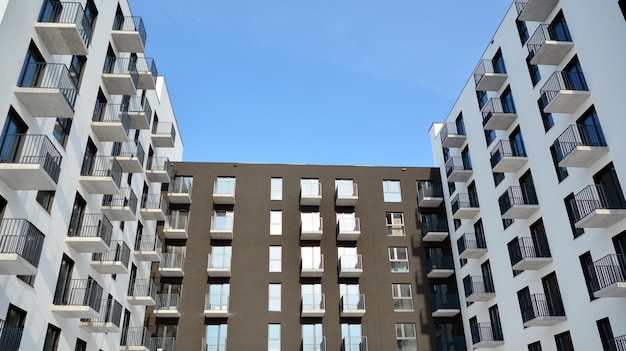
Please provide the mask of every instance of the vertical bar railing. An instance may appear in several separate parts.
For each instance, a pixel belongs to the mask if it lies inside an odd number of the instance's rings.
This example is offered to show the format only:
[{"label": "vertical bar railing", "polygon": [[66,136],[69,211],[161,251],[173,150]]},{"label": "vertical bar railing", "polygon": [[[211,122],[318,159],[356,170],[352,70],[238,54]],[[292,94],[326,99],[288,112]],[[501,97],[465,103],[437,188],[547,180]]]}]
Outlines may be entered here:
[{"label": "vertical bar railing", "polygon": [[62,157],[60,153],[56,148],[47,135],[27,134],[6,134],[0,139],[3,147],[0,154],[0,163],[33,164],[39,164],[55,183],[58,183],[61,167]]},{"label": "vertical bar railing", "polygon": [[151,279],[135,279],[129,286],[128,292],[128,296],[139,297],[150,297],[156,301],[157,289],[156,283]]},{"label": "vertical bar railing", "polygon": [[102,206],[113,207],[128,207],[134,215],[136,212],[138,201],[137,197],[134,192],[131,188],[121,188],[119,194],[105,194],[103,197]]},{"label": "vertical bar railing", "polygon": [[154,350],[152,339],[152,335],[148,328],[142,327],[128,327],[122,331],[122,337],[119,345],[126,346],[134,346],[138,347],[143,346],[152,351]]},{"label": "vertical bar railing", "polygon": [[110,244],[110,248],[109,252],[103,253],[92,253],[92,261],[97,262],[117,262],[121,263],[124,267],[128,268],[128,264],[130,259],[130,249],[126,243],[122,240],[113,240]]},{"label": "vertical bar railing", "polygon": [[68,237],[99,237],[108,245],[110,244],[113,227],[109,220],[103,214],[84,214],[80,220],[80,225],[77,230],[70,229],[68,232]]},{"label": "vertical bar railing", "polygon": [[85,10],[80,2],[66,2],[46,0],[43,5],[37,22],[46,23],[54,23],[75,24],[86,47],[89,47],[92,34],[92,29],[91,25],[85,16]]},{"label": "vertical bar railing", "polygon": [[45,237],[45,235],[30,222],[25,219],[20,219],[6,218],[1,220],[0,225],[0,253],[13,253],[17,254],[23,258],[34,267],[38,267]]},{"label": "vertical bar railing", "polygon": [[626,256],[617,254],[610,254],[594,262],[592,267],[590,267],[596,278],[596,284],[593,284],[594,292],[608,287],[614,284],[622,282],[626,282]]},{"label": "vertical bar railing", "polygon": [[137,16],[123,16],[119,15],[115,17],[112,29],[122,31],[137,31],[139,35],[144,46],[147,38],[147,35],[144,24],[141,17]]},{"label": "vertical bar railing", "polygon": [[12,325],[3,320],[0,320],[0,349],[4,351],[18,351],[21,342],[23,331],[23,327],[17,326]]},{"label": "vertical bar railing", "polygon": [[557,161],[561,161],[579,146],[591,146],[600,147],[607,146],[601,127],[598,125],[590,125],[577,124],[573,125],[570,125],[557,139],[554,144],[557,151]]},{"label": "vertical bar railing", "polygon": [[540,90],[543,106],[548,106],[562,90],[588,91],[588,89],[585,78],[582,72],[574,71],[557,71],[553,73]]},{"label": "vertical bar railing", "polygon": [[59,63],[32,62],[25,64],[20,81],[18,83],[18,87],[29,88],[59,89],[69,106],[73,109],[78,95],[78,89],[75,80],[71,75],[66,65]]}]

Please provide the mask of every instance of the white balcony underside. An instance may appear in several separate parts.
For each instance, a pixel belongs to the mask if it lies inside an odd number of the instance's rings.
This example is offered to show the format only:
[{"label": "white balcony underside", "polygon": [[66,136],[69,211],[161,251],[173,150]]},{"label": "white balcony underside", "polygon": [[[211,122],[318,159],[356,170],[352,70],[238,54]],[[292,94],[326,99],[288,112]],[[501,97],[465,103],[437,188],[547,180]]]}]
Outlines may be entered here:
[{"label": "white balcony underside", "polygon": [[207,275],[210,277],[230,277],[231,275],[231,270],[227,268],[207,268]]},{"label": "white balcony underside", "polygon": [[163,233],[166,239],[187,239],[188,237],[187,230],[183,229],[174,229],[170,228],[168,229],[163,229]]},{"label": "white balcony underside", "polygon": [[526,6],[523,11],[519,15],[517,20],[524,21],[545,22],[552,11],[555,7],[559,0],[529,0]]},{"label": "white balcony underside", "polygon": [[490,300],[495,297],[496,293],[472,293],[472,294],[466,297],[466,301],[473,302],[485,302]]},{"label": "white balcony underside", "polygon": [[465,135],[452,134],[448,134],[444,139],[442,142],[442,147],[447,148],[460,148],[464,143],[466,139]]},{"label": "white balcony underside", "polygon": [[151,349],[149,347],[145,346],[128,346],[120,345],[119,350],[120,351],[151,351]]},{"label": "white balcony underside", "polygon": [[474,90],[479,91],[498,91],[503,85],[507,78],[507,74],[499,73],[485,73]]},{"label": "white balcony underside", "polygon": [[184,277],[184,271],[180,268],[173,268],[159,267],[158,270],[161,276],[166,277]]},{"label": "white balcony underside", "polygon": [[85,190],[90,194],[106,194],[115,195],[119,194],[119,188],[116,184],[112,177],[108,176],[79,176],[79,181]]},{"label": "white balcony underside", "polygon": [[443,198],[441,197],[424,197],[420,199],[419,203],[419,207],[426,208],[438,208],[443,201]]},{"label": "white balcony underside", "polygon": [[181,314],[179,310],[177,309],[169,309],[163,308],[165,309],[155,309],[153,312],[156,318],[180,318]]},{"label": "white balcony underside", "polygon": [[165,183],[169,183],[170,182],[170,178],[169,174],[165,171],[159,171],[147,170],[146,169],[145,174],[149,182]]},{"label": "white balcony underside", "polygon": [[140,213],[141,217],[145,220],[149,220],[164,221],[166,217],[164,211],[161,209],[150,209],[142,208],[141,210],[140,208]]},{"label": "white balcony underside", "polygon": [[568,155],[559,162],[559,167],[583,167],[585,168],[590,167],[596,162],[607,154],[610,148],[603,146],[576,146]]},{"label": "white balcony underside", "polygon": [[456,219],[471,219],[475,217],[480,211],[480,209],[476,207],[468,207],[464,208],[460,208],[454,213],[453,218]]},{"label": "white balcony underside", "polygon": [[465,182],[472,176],[473,172],[472,170],[453,170],[448,176],[448,182]]},{"label": "white balcony underside", "polygon": [[549,104],[544,107],[544,111],[548,113],[564,113],[571,114],[575,112],[590,95],[590,91],[570,90],[560,90],[557,94],[552,100]]},{"label": "white balcony underside", "polygon": [[14,91],[19,100],[32,117],[72,118],[74,113],[72,108],[62,93],[61,89],[53,88],[38,88],[16,87]]},{"label": "white balcony underside", "polygon": [[213,194],[213,200],[214,204],[227,205],[234,205],[235,203],[235,198],[234,194],[232,195],[217,194]]},{"label": "white balcony underside", "polygon": [[541,47],[531,60],[531,64],[536,65],[559,65],[564,59],[574,46],[573,42],[556,41],[552,40],[547,40]]},{"label": "white balcony underside", "polygon": [[342,278],[359,278],[363,272],[363,269],[357,268],[341,268],[339,272],[339,277]]},{"label": "white balcony underside", "polygon": [[321,195],[317,196],[301,196],[300,201],[300,205],[303,206],[319,206],[321,202]]},{"label": "white balcony underside", "polygon": [[364,309],[348,310],[345,309],[340,312],[340,317],[363,317],[366,312],[366,310]]},{"label": "white balcony underside", "polygon": [[127,296],[126,299],[128,303],[132,305],[145,306],[155,306],[155,299],[149,296]]},{"label": "white balcony underside", "polygon": [[170,203],[177,204],[191,204],[192,200],[191,199],[191,195],[188,193],[172,193],[168,192],[167,195]]},{"label": "white balcony underside", "polygon": [[322,277],[324,272],[324,269],[320,268],[321,269],[309,268],[302,268],[300,274],[301,277]]},{"label": "white balcony underside", "polygon": [[104,142],[124,142],[129,140],[127,133],[123,126],[121,122],[103,122],[91,121],[91,127],[98,140]]},{"label": "white balcony underside", "polygon": [[119,52],[144,53],[144,46],[140,35],[138,31],[112,30],[111,33],[112,39],[115,45]]},{"label": "white balcony underside", "polygon": [[306,318],[320,318],[324,316],[325,314],[325,309],[302,309],[301,313],[301,317]]},{"label": "white balcony underside", "polygon": [[150,71],[146,71],[142,72],[139,72],[138,86],[138,89],[151,90],[155,90],[155,78]]},{"label": "white balcony underside", "polygon": [[99,237],[66,237],[66,243],[71,247],[78,253],[104,253],[109,252],[110,249],[108,244],[103,240]]},{"label": "white balcony underside", "polygon": [[447,278],[454,274],[454,270],[453,269],[449,269],[433,268],[429,273],[428,271],[427,277],[432,279],[433,278]]},{"label": "white balcony underside", "polygon": [[531,217],[535,213],[539,210],[539,205],[532,205],[528,204],[518,205],[517,204],[511,206],[502,216],[503,219],[527,219]]},{"label": "white balcony underside", "polygon": [[55,190],[57,185],[40,164],[7,163],[0,163],[0,178],[7,186],[13,190]]},{"label": "white balcony underside", "polygon": [[432,316],[435,317],[453,317],[459,314],[460,313],[460,309],[450,308],[440,308],[432,312]]},{"label": "white balcony underside", "polygon": [[38,272],[38,268],[34,266],[26,260],[21,256],[15,253],[0,253],[0,275],[36,275]]},{"label": "white balcony underside", "polygon": [[78,29],[77,24],[73,23],[58,23],[36,22],[34,26],[37,33],[43,43],[50,54],[55,55],[73,55],[86,56],[88,53],[88,49]]},{"label": "white balcony underside", "polygon": [[160,262],[161,258],[161,253],[153,250],[147,250],[143,251],[134,251],[133,254],[135,258],[137,261],[154,262]]},{"label": "white balcony underside", "polygon": [[211,239],[218,240],[232,240],[233,238],[233,231],[231,230],[219,230],[211,229],[210,232]]},{"label": "white balcony underside", "polygon": [[204,312],[204,316],[207,318],[228,318],[229,314],[228,310],[226,309],[215,309],[209,310],[205,309]]},{"label": "white balcony underside", "polygon": [[497,348],[504,345],[504,341],[481,341],[473,345],[474,350],[475,349],[488,348]]},{"label": "white balcony underside", "polygon": [[321,240],[323,233],[322,231],[302,231],[300,235],[300,240],[313,240],[317,241]]},{"label": "white balcony underside", "polygon": [[51,311],[57,315],[66,318],[76,318],[95,319],[99,317],[99,312],[88,306],[75,306],[55,305],[51,305]]},{"label": "white balcony underside", "polygon": [[564,316],[539,316],[528,321],[524,323],[524,327],[548,327],[556,325],[563,322],[568,319]]},{"label": "white balcony underside", "polygon": [[101,209],[102,214],[106,216],[109,221],[132,221],[136,220],[136,216],[131,209],[127,206],[102,206]]},{"label": "white balcony underside", "polygon": [[358,200],[358,196],[338,196],[335,201],[335,205],[339,207],[346,206],[352,207],[355,206]]},{"label": "white balcony underside", "polygon": [[171,136],[172,135],[166,134],[151,134],[151,140],[154,147],[165,147],[169,148],[174,147],[174,141]]},{"label": "white balcony underside", "polygon": [[527,157],[515,156],[503,156],[499,162],[493,167],[493,172],[504,173],[516,173],[527,163],[528,159]]},{"label": "white balcony underside", "polygon": [[102,81],[110,95],[135,95],[137,89],[131,77],[130,73],[122,74],[102,73]]},{"label": "white balcony underside", "polygon": [[115,158],[118,162],[121,168],[124,173],[143,173],[143,166],[138,157],[128,156],[115,156]]},{"label": "white balcony underside", "polygon": [[146,112],[140,111],[142,112],[127,112],[127,113],[130,118],[131,123],[130,124],[130,129],[137,129],[142,130],[149,129],[149,122],[146,116]]},{"label": "white balcony underside", "polygon": [[606,297],[626,297],[626,282],[617,282],[606,287],[594,292],[594,296],[597,298]]},{"label": "white balcony underside", "polygon": [[445,240],[448,237],[449,233],[447,232],[430,231],[422,237],[422,241],[427,242],[441,242]]},{"label": "white balcony underside", "polygon": [[337,235],[337,240],[340,241],[357,241],[362,233],[359,231],[340,231]]},{"label": "white balcony underside", "polygon": [[626,218],[626,209],[596,209],[586,216],[580,220],[575,223],[575,228],[608,228]]},{"label": "white balcony underside", "polygon": [[91,261],[90,266],[97,272],[101,274],[128,274],[128,268],[123,265],[122,262],[117,261],[105,262],[95,261]]},{"label": "white balcony underside", "polygon": [[514,123],[517,118],[517,113],[493,113],[487,122],[484,124],[483,129],[486,130],[507,130]]},{"label": "white balcony underside", "polygon": [[551,263],[554,260],[550,257],[529,257],[523,259],[519,262],[512,266],[512,270],[537,270],[541,269]]},{"label": "white balcony underside", "polygon": [[465,259],[478,259],[480,258],[487,253],[487,249],[485,248],[469,248],[471,249],[466,249],[461,253],[459,255],[460,258]]},{"label": "white balcony underside", "polygon": [[109,322],[80,322],[79,327],[83,330],[92,333],[120,333],[121,328],[113,323]]}]

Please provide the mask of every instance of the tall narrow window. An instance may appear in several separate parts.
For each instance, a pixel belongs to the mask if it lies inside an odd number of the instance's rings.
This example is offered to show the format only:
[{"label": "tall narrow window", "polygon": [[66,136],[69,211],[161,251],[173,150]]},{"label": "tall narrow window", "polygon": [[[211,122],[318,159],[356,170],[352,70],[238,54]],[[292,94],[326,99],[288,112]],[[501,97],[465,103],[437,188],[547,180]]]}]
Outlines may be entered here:
[{"label": "tall narrow window", "polygon": [[404,216],[403,213],[386,213],[387,235],[390,236],[405,236]]},{"label": "tall narrow window", "polygon": [[545,131],[547,132],[554,124],[553,118],[551,113],[544,112],[545,105],[543,99],[540,98],[537,102],[542,121],[544,128]]},{"label": "tall narrow window", "polygon": [[611,163],[594,175],[594,183],[599,187],[606,204],[606,208],[613,209],[621,209],[626,208],[626,201],[613,163]]},{"label": "tall narrow window", "polygon": [[280,246],[270,246],[269,249],[269,272],[281,272],[282,270],[282,247]]},{"label": "tall narrow window", "polygon": [[65,148],[68,139],[72,123],[72,119],[68,118],[56,118],[55,123],[53,130],[53,135],[59,142]]},{"label": "tall narrow window", "polygon": [[64,255],[63,256],[56,285],[55,293],[53,301],[54,304],[64,304],[69,293],[69,286],[71,278],[71,275],[74,263],[68,256]]},{"label": "tall narrow window", "polygon": [[571,332],[567,331],[562,333],[555,335],[555,342],[557,347],[557,351],[575,351],[574,348],[570,333]]},{"label": "tall narrow window", "polygon": [[565,312],[564,308],[556,275],[554,272],[553,272],[542,278],[542,282],[548,308],[550,315],[555,316],[565,316]]},{"label": "tall narrow window", "polygon": [[572,203],[574,200],[574,195],[575,194],[571,193],[564,199],[564,202],[570,225],[574,238],[576,238],[585,233],[583,228],[576,228],[575,225],[575,218],[574,209]]},{"label": "tall narrow window", "polygon": [[[27,313],[23,310],[9,303],[7,314],[5,320],[6,325],[19,328],[21,330],[23,330]],[[15,345],[15,351],[20,344],[22,336],[20,330],[20,334],[6,330],[8,329],[5,325],[5,331],[3,334],[8,334],[7,337],[8,345]],[[0,335],[0,342],[3,339]],[[6,346],[12,350],[13,348]]]},{"label": "tall narrow window", "polygon": [[516,20],[516,25],[518,32],[519,37],[522,45],[524,45],[529,38],[529,35],[527,27],[525,22],[524,21]]},{"label": "tall narrow window", "polygon": [[384,202],[401,202],[402,200],[400,182],[399,180],[383,180],[383,198]]},{"label": "tall narrow window", "polygon": [[522,134],[519,125],[509,136],[510,145],[514,156],[526,156],[526,153],[523,140]]},{"label": "tall narrow window", "polygon": [[531,63],[532,56],[531,58],[530,54],[526,59],[526,62],[530,77],[533,86],[534,86],[541,80],[541,76],[540,71],[538,65],[535,65]]},{"label": "tall narrow window", "polygon": [[78,339],[76,340],[75,351],[86,351],[87,349],[87,344],[84,340]]},{"label": "tall narrow window", "polygon": [[603,351],[613,351],[617,349],[616,341],[613,340],[614,338],[610,322],[608,318],[603,318],[603,319],[596,321],[597,326],[601,341],[603,349]]},{"label": "tall narrow window", "polygon": [[268,327],[268,351],[280,351],[281,349],[281,325],[279,324],[269,324]]},{"label": "tall narrow window", "polygon": [[302,338],[303,350],[325,350],[325,342],[322,330],[322,323],[317,323],[313,324],[302,324]]},{"label": "tall narrow window", "polygon": [[502,53],[500,49],[498,49],[492,60],[493,65],[494,73],[506,73],[506,70]]},{"label": "tall narrow window", "polygon": [[510,88],[508,85],[503,92],[500,97],[500,99],[504,113],[515,113],[516,111],[512,93]]},{"label": "tall narrow window", "polygon": [[323,261],[320,246],[314,246],[312,247],[301,247],[301,265],[302,269],[306,269],[313,270],[323,269]]},{"label": "tall narrow window", "polygon": [[281,311],[281,284],[269,284],[268,293],[268,311]]},{"label": "tall narrow window", "polygon": [[231,265],[232,253],[232,246],[213,246],[211,250],[210,259],[211,257],[211,268],[215,269],[230,270]]},{"label": "tall narrow window", "polygon": [[20,135],[25,134],[28,128],[26,124],[22,120],[15,110],[11,107],[4,125],[0,142],[0,162],[14,163],[20,152]]},{"label": "tall narrow window", "polygon": [[412,297],[411,284],[392,284],[392,293],[393,299],[394,311],[413,311],[413,302]]},{"label": "tall narrow window", "polygon": [[282,192],[283,182],[282,178],[271,178],[270,185],[271,188],[270,193],[270,200],[282,200]]},{"label": "tall narrow window", "polygon": [[499,310],[497,305],[495,305],[490,307],[488,311],[489,313],[491,326],[494,340],[503,340],[503,333],[499,314]]},{"label": "tall narrow window", "polygon": [[282,211],[270,211],[270,235],[282,235]]},{"label": "tall narrow window", "polygon": [[552,158],[554,167],[556,171],[558,181],[560,182],[566,178],[567,178],[569,174],[566,167],[561,167],[557,164],[559,163],[557,156],[557,151],[556,146],[558,144],[554,144],[550,146],[550,151]]},{"label": "tall narrow window", "polygon": [[521,194],[525,204],[537,204],[538,202],[534,186],[534,182],[530,170],[526,171],[519,179]]},{"label": "tall narrow window", "polygon": [[81,78],[87,59],[85,56],[80,56],[74,55],[71,60],[69,70],[70,75],[76,86],[79,86],[81,82]]},{"label": "tall narrow window", "polygon": [[219,324],[215,325],[206,325],[206,339],[207,350],[226,350],[227,338],[227,324]]},{"label": "tall narrow window", "polygon": [[540,340],[536,342],[532,343],[528,345],[528,351],[542,351]]},{"label": "tall narrow window", "polygon": [[43,351],[56,351],[58,347],[58,342],[60,337],[61,331],[62,330],[52,324],[48,324],[48,326],[46,334],[44,341]]},{"label": "tall narrow window", "polygon": [[587,290],[590,300],[595,300],[594,291],[594,286],[593,286],[596,282],[595,271],[593,267],[593,260],[591,255],[589,251],[578,257],[580,262],[583,275],[584,276]]}]

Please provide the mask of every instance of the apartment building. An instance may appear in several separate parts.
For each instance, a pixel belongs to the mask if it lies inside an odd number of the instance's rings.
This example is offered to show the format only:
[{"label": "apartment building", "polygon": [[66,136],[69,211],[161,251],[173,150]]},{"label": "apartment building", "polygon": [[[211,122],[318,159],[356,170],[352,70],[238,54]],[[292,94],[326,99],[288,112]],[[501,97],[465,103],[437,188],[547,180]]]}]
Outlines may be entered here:
[{"label": "apartment building", "polygon": [[546,351],[597,350],[626,350],[626,202],[623,195],[626,182],[626,159],[623,155],[626,121],[622,116],[626,73],[621,67],[626,58],[626,10],[623,1],[515,0],[444,122],[433,124],[430,131],[435,161],[441,171],[442,183],[448,185],[444,195],[450,230],[457,284],[462,292],[460,298],[467,347],[477,349]]},{"label": "apartment building", "polygon": [[165,213],[168,205],[161,193],[162,186],[170,182],[171,161],[182,159],[182,143],[165,81],[158,73],[154,60],[146,52],[146,30],[140,17],[133,16],[127,1],[12,1],[0,1],[0,62],[0,108],[3,118],[0,140],[0,336],[0,350],[153,350],[167,342],[154,330],[145,329],[146,307],[156,294],[156,284],[151,279],[152,262],[161,260],[161,241],[156,235],[158,212]]}]

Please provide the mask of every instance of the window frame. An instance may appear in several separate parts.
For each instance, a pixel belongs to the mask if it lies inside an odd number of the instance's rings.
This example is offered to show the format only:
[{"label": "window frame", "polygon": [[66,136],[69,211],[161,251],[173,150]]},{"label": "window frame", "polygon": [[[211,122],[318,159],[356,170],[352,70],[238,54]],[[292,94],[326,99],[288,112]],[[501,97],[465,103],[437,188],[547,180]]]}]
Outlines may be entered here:
[{"label": "window frame", "polygon": [[283,179],[279,177],[274,177],[270,178],[270,200],[273,201],[279,201],[283,199]]},{"label": "window frame", "polygon": [[383,202],[390,203],[397,203],[402,202],[402,194],[401,181],[399,180],[386,179],[382,181],[383,185]]},{"label": "window frame", "polygon": [[[394,312],[414,312],[414,307],[412,289],[412,284],[408,283],[392,283],[392,295],[394,310]],[[408,300],[410,308],[404,307]],[[404,293],[408,291],[408,296],[404,296]],[[405,289],[408,287],[408,290]]]},{"label": "window frame", "polygon": [[[394,246],[392,247],[388,247],[388,255],[390,263],[390,273],[408,273],[410,270],[409,260],[409,256],[408,247]],[[394,263],[399,264],[406,263],[406,268],[403,270],[394,270]],[[404,259],[399,258],[399,251],[404,251],[406,258]]]}]

